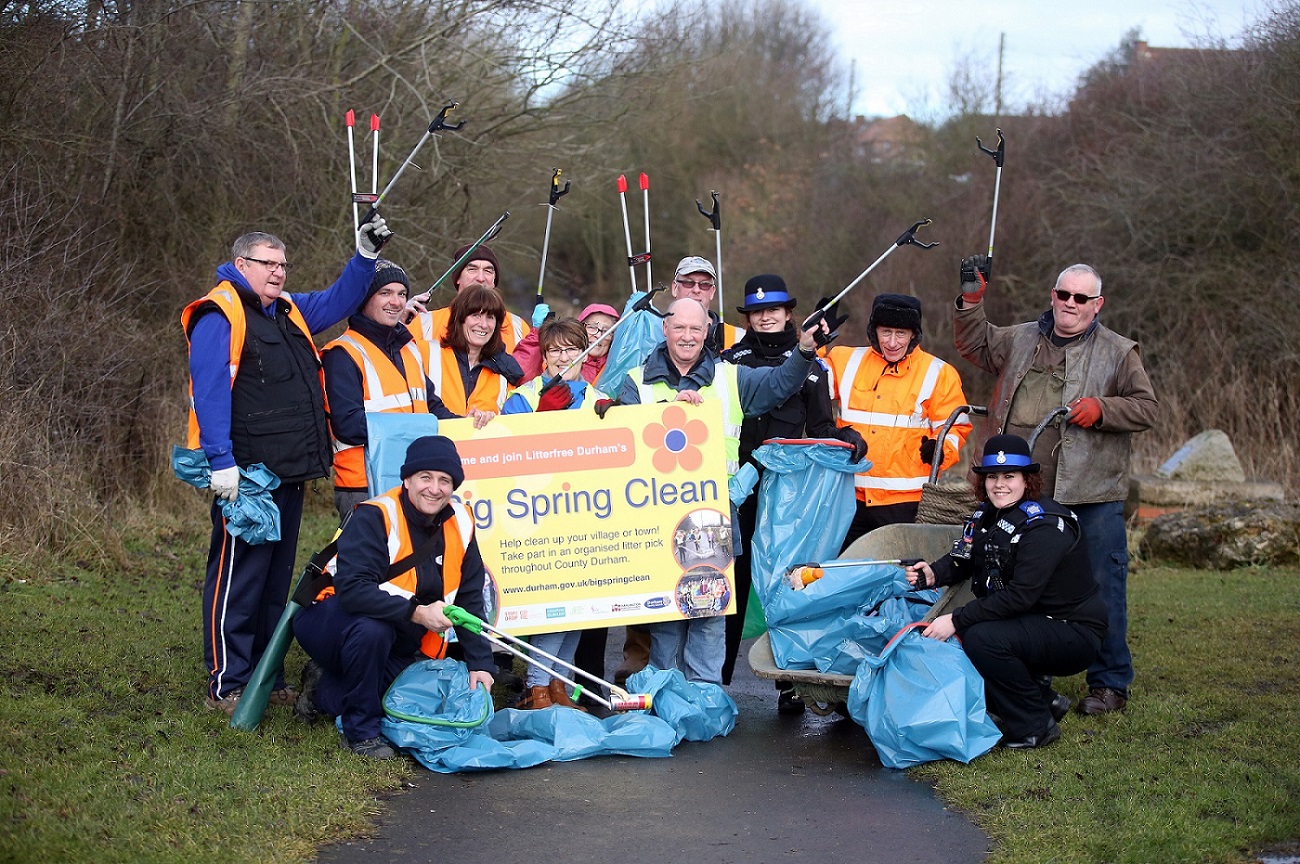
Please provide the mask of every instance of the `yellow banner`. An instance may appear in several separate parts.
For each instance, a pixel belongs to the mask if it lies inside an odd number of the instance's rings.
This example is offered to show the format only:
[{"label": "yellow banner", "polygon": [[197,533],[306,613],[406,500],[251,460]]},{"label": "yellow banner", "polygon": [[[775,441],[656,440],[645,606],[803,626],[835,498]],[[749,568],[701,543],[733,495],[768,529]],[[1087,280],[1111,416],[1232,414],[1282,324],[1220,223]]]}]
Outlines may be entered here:
[{"label": "yellow banner", "polygon": [[732,536],[720,403],[708,400],[700,406],[678,403],[614,407],[603,420],[587,409],[498,416],[480,431],[468,420],[442,421],[437,430],[456,442],[467,477],[456,496],[475,516],[477,542],[495,589],[497,626],[517,635],[733,613]]}]

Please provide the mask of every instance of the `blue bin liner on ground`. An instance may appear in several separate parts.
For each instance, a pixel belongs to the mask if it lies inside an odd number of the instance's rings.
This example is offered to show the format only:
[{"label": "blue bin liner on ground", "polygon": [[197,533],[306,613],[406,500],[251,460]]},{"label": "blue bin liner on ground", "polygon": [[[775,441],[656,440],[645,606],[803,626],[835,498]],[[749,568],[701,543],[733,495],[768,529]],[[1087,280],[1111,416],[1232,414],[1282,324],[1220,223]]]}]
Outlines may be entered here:
[{"label": "blue bin liner on ground", "polygon": [[705,741],[733,730],[737,711],[735,704],[718,685],[688,683],[679,671],[644,670],[628,682],[636,693],[653,693],[652,712],[632,712],[599,719],[573,709],[556,706],[539,710],[492,710],[491,701],[481,688],[470,692],[468,671],[464,664],[454,660],[422,660],[403,670],[383,698],[387,716],[382,723],[383,736],[429,769],[440,773],[532,767],[547,761],[567,761],[609,754],[664,759],[680,740]]},{"label": "blue bin liner on ground", "polygon": [[808,648],[818,671],[831,674],[855,675],[861,662],[869,656],[879,655],[891,637],[906,625],[922,620],[937,600],[940,592],[933,589],[887,599],[873,607],[865,607],[846,620],[840,632],[829,631],[821,638],[811,643]]},{"label": "blue bin liner on ground", "polygon": [[922,636],[919,625],[912,625],[896,634],[878,656],[865,658],[851,684],[847,704],[850,716],[864,726],[885,767],[904,768],[931,761],[952,759],[966,763],[991,750],[1002,736],[987,714],[982,679],[955,640],[943,642]]},{"label": "blue bin liner on ground", "polygon": [[626,686],[629,692],[637,694],[650,694],[652,698],[652,714],[668,722],[676,732],[676,741],[708,741],[715,737],[726,736],[734,729],[738,710],[737,705],[721,686],[716,684],[687,681],[682,672],[675,669],[661,670],[648,666],[628,677]]}]

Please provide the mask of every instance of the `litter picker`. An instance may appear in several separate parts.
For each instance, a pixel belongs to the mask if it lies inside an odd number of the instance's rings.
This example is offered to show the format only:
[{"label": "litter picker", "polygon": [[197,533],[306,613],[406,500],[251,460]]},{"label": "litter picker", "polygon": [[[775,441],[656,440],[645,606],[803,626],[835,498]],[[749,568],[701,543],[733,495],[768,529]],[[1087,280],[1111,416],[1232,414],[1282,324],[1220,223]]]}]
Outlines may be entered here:
[{"label": "litter picker", "polygon": [[991,269],[994,251],[994,243],[1000,188],[1000,181],[1005,158],[1005,141],[1001,128],[996,130],[998,138],[998,145],[996,149],[987,149],[977,135],[977,145],[982,152],[994,159],[996,166],[995,185],[986,265],[982,272],[985,283],[991,278]]},{"label": "litter picker", "polygon": [[435,281],[431,287],[424,292],[425,302],[429,299],[434,291],[454,272],[462,266],[479,247],[496,236],[500,232],[501,228],[510,215],[510,211],[505,211],[453,264]]},{"label": "litter picker", "polygon": [[924,249],[929,249],[939,245],[938,241],[928,244],[918,241],[915,237],[915,232],[921,227],[932,224],[932,220],[926,218],[916,222],[893,242],[890,247],[838,294],[821,308],[817,310],[804,320],[800,329],[805,330],[816,324],[825,317],[826,310],[833,307],[883,261],[898,248],[908,245],[914,245]]},{"label": "litter picker", "polygon": [[372,133],[372,174],[371,193],[377,196],[378,192],[378,167],[379,145],[380,120],[379,115],[372,113],[370,123],[370,129]]},{"label": "litter picker", "polygon": [[548,207],[541,258],[541,267],[540,267],[535,305],[543,303],[543,288],[552,222],[552,217],[559,199],[570,191],[570,181],[565,181],[562,190],[559,186],[562,169],[554,168],[551,180],[548,203],[544,206]]},{"label": "litter picker", "polygon": [[635,268],[639,262],[634,259],[632,243],[630,235],[630,226],[626,202],[626,195],[628,188],[627,180],[625,175],[620,174],[617,183],[620,200],[627,250],[627,257],[631,281],[632,293],[637,293],[637,282],[635,272]]},{"label": "litter picker", "polygon": [[443,107],[385,187],[372,201],[370,209],[359,224],[364,224],[372,219],[378,207],[386,197],[405,170],[407,166],[413,164],[413,160],[418,152],[427,140],[435,133],[442,130],[455,131],[463,127],[464,120],[451,125],[446,122],[449,113],[459,107],[459,102],[452,101]]},{"label": "litter picker", "polygon": [[924,560],[923,558],[900,558],[895,559],[861,560],[836,560],[822,564],[813,562],[793,565],[785,574],[785,580],[792,589],[799,590],[824,576],[826,570],[853,567],[880,565],[895,565],[903,567],[911,566]]},{"label": "litter picker", "polygon": [[[624,689],[602,679],[502,631],[460,608],[450,604],[443,607],[443,614],[456,625],[481,635],[490,642],[517,657],[545,671],[575,688],[573,696],[575,702],[583,692],[610,710],[618,712],[648,710],[652,707],[652,694],[630,694]],[[580,684],[536,659],[533,654],[540,655],[553,663],[606,688],[610,695],[607,700],[595,690],[587,690]]]},{"label": "litter picker", "polygon": [[649,181],[648,175],[642,171],[639,176],[639,185],[643,193],[645,245],[645,263],[647,268],[646,275],[646,283],[648,287],[653,285],[651,270],[651,260],[650,256],[651,250],[650,217],[650,213],[648,197]]},{"label": "litter picker", "polygon": [[718,193],[711,190],[712,210],[706,212],[701,201],[696,199],[697,207],[700,213],[711,221],[711,229],[715,234],[715,257],[718,310],[720,316],[725,315],[723,297],[723,278],[720,207]]},{"label": "litter picker", "polygon": [[347,136],[352,204],[354,223],[354,239],[359,236],[359,218],[357,188],[357,181],[354,138],[355,114],[350,108],[345,114],[345,123],[347,130]]},{"label": "litter picker", "polygon": [[300,591],[322,577],[325,567],[336,553],[340,528],[326,547],[314,555],[301,573],[288,602],[267,644],[265,651],[253,671],[231,716],[230,727],[246,731],[255,731],[263,717],[276,680],[293,639],[292,622],[304,605],[298,602]]}]

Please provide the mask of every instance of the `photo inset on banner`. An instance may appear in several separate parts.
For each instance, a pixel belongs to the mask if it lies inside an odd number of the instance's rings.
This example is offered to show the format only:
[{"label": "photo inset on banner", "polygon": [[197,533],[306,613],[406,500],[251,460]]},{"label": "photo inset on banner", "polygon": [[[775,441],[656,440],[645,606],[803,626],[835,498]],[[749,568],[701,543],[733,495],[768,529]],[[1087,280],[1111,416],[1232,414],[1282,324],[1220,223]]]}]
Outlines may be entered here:
[{"label": "photo inset on banner", "polygon": [[701,565],[710,565],[720,570],[725,569],[732,561],[732,540],[730,517],[716,510],[701,509],[693,511],[678,523],[673,533],[673,553],[678,564],[685,570]]},{"label": "photo inset on banner", "polygon": [[675,598],[678,608],[684,616],[691,618],[711,616],[720,614],[728,607],[731,597],[730,585],[724,573],[715,567],[708,565],[698,565],[685,572],[676,585]]}]

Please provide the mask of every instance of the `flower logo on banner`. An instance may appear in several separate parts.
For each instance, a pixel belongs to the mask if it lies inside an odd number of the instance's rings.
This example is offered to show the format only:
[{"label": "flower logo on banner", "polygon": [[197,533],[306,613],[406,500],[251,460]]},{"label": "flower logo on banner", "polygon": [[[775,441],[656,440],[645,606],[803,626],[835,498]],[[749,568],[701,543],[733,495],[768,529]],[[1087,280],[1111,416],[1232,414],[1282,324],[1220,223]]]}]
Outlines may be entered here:
[{"label": "flower logo on banner", "polygon": [[696,471],[703,465],[703,455],[698,446],[708,440],[708,428],[706,423],[697,419],[688,419],[685,410],[675,403],[665,408],[662,415],[662,423],[651,423],[644,428],[642,436],[644,444],[654,449],[653,464],[659,473],[669,473],[678,466],[687,471]]}]

